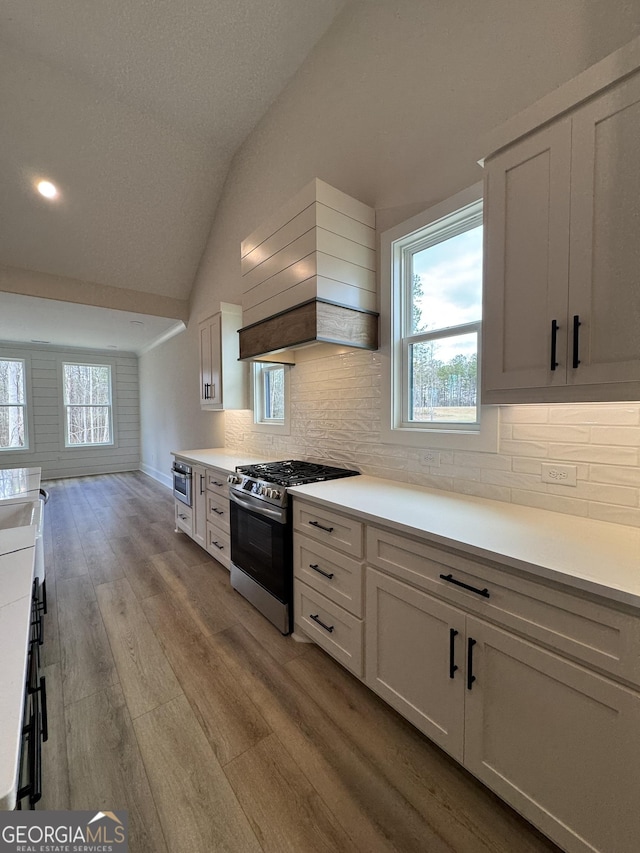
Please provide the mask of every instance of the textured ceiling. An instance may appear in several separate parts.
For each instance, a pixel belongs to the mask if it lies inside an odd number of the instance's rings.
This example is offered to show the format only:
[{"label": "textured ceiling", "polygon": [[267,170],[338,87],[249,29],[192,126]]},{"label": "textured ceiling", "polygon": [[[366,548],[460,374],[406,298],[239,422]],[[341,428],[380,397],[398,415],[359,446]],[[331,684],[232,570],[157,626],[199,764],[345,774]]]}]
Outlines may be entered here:
[{"label": "textured ceiling", "polygon": [[[0,265],[182,299],[188,297],[232,155],[286,84],[343,5],[345,0],[115,0],[105,3],[67,0],[4,0],[0,10]],[[45,176],[61,189],[59,201],[47,202],[33,192],[34,180]]]}]

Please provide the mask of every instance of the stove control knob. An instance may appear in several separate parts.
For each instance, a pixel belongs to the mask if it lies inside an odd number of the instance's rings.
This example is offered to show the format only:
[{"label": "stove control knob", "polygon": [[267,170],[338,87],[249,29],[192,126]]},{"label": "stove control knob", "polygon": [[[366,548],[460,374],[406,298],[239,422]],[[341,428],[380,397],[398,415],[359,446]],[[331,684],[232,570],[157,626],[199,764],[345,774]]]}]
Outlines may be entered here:
[{"label": "stove control knob", "polygon": [[268,491],[267,487],[263,485],[260,485],[257,490],[259,495],[262,496],[266,496]]},{"label": "stove control knob", "polygon": [[235,474],[230,474],[227,479],[227,482],[232,485],[233,485],[237,484],[241,482],[241,477]]},{"label": "stove control knob", "polygon": [[273,488],[268,490],[268,497],[279,500],[281,496],[281,492],[277,489]]}]

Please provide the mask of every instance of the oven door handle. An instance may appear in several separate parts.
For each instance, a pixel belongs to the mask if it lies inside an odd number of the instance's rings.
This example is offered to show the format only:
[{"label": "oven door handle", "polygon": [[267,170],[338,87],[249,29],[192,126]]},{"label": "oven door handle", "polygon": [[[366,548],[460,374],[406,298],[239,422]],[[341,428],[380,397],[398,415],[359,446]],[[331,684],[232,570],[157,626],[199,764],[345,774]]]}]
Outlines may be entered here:
[{"label": "oven door handle", "polygon": [[191,479],[192,477],[192,473],[186,473],[178,470],[174,468],[171,468],[171,472],[175,475],[176,474],[187,479]]},{"label": "oven door handle", "polygon": [[257,506],[258,502],[242,497],[232,490],[229,490],[229,499],[234,502],[246,510],[254,513],[259,516],[263,516],[271,519],[281,524],[286,524],[287,518],[287,514],[286,509],[273,508],[265,504],[261,500]]}]

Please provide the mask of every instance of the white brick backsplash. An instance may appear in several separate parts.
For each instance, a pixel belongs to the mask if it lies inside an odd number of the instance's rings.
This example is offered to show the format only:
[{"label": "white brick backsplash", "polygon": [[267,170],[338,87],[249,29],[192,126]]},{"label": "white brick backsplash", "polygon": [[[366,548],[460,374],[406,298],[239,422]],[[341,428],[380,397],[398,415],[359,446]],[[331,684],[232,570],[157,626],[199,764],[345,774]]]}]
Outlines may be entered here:
[{"label": "white brick backsplash", "polygon": [[[382,403],[381,379],[382,361],[378,353],[354,352],[297,364],[289,373],[291,385],[291,436],[278,436],[254,432],[251,411],[226,411],[226,445],[239,451],[274,458],[302,458],[353,467],[369,475],[445,491],[451,491],[622,524],[640,526],[640,403],[546,405],[502,407],[499,453],[439,450],[440,467],[429,466],[421,448],[381,443]],[[578,486],[574,488],[541,483],[541,461],[578,465]],[[429,448],[429,439],[425,436],[424,450]]]},{"label": "white brick backsplash", "polygon": [[629,508],[601,503],[589,503],[589,517],[600,520],[621,524],[625,524],[631,526],[640,527],[640,509]]},{"label": "white brick backsplash", "polygon": [[511,496],[512,502],[517,504],[545,509],[571,515],[586,517],[588,514],[588,502],[574,499],[538,493],[523,490],[511,489]]},{"label": "white brick backsplash", "polygon": [[574,424],[583,424],[638,425],[640,416],[640,404],[636,404],[625,406],[618,404],[581,404],[583,405],[549,406],[549,421],[553,423]]},{"label": "white brick backsplash", "polygon": [[523,441],[548,441],[578,443],[587,442],[590,440],[590,429],[586,426],[547,424],[536,424],[532,425],[524,424],[513,424],[513,439]]},{"label": "white brick backsplash", "polygon": [[581,445],[560,444],[550,444],[548,448],[548,455],[556,462],[565,461],[569,462],[576,461],[595,462],[616,465],[625,465],[638,466],[639,456],[637,449],[619,446],[615,447],[602,444]]},{"label": "white brick backsplash", "polygon": [[635,427],[595,426],[591,428],[591,441],[594,443],[631,446],[636,448],[640,448],[640,427]]},{"label": "white brick backsplash", "polygon": [[596,483],[605,483],[634,486],[640,489],[640,467],[623,467],[608,465],[591,465],[589,468],[589,479]]}]

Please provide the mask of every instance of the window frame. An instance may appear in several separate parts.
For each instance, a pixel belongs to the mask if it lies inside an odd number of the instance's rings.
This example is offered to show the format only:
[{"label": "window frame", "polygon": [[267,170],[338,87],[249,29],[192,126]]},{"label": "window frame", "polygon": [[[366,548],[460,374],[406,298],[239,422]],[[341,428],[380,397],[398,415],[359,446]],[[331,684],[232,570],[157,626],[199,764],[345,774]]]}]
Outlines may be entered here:
[{"label": "window frame", "polygon": [[24,434],[25,442],[23,446],[19,447],[0,447],[0,454],[5,453],[23,453],[31,450],[31,435],[32,431],[31,416],[30,371],[30,361],[28,357],[23,355],[13,356],[0,351],[0,361],[6,361],[21,362],[23,366],[24,403],[20,404],[0,403],[0,408],[9,407],[21,407],[23,411]]},{"label": "window frame", "polygon": [[[483,193],[481,182],[381,233],[381,305],[383,406],[384,410],[381,434],[383,442],[424,448],[470,450],[498,452],[499,407],[481,405],[481,382],[482,320],[449,328],[443,327],[424,333],[404,335],[405,328],[411,329],[410,316],[410,284],[406,281],[410,273],[405,256],[444,241],[441,233],[446,232],[445,240],[471,229],[469,219],[481,224]],[[478,338],[478,421],[469,423],[425,422],[410,421],[409,362],[410,345],[421,340],[456,336],[477,329]]]},{"label": "window frame", "polygon": [[[260,432],[278,433],[284,435],[290,435],[289,371],[290,365],[281,363],[262,361],[254,361],[251,366],[253,413],[253,429]],[[283,418],[279,419],[267,418],[265,410],[265,382],[268,374],[279,369],[283,369],[284,407]]]},{"label": "window frame", "polygon": [[[81,450],[115,447],[117,443],[115,432],[114,373],[115,367],[113,361],[109,359],[93,361],[87,359],[77,360],[66,358],[60,358],[60,364],[61,400],[64,448],[68,450],[83,449]],[[109,371],[109,402],[108,406],[109,412],[110,442],[97,442],[78,444],[69,442],[69,429],[68,408],[91,408],[87,405],[66,403],[65,365],[89,367],[106,367]],[[94,407],[106,407],[107,404],[94,404]]]}]

